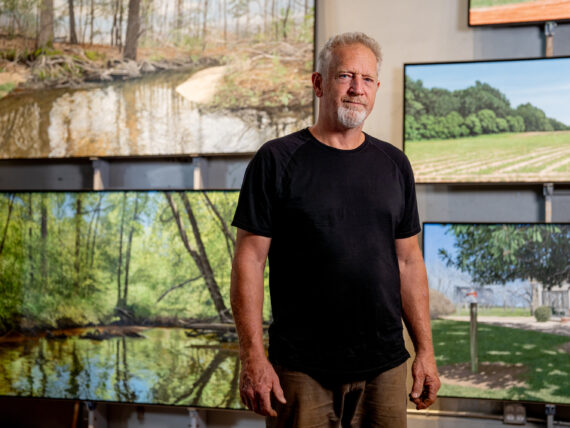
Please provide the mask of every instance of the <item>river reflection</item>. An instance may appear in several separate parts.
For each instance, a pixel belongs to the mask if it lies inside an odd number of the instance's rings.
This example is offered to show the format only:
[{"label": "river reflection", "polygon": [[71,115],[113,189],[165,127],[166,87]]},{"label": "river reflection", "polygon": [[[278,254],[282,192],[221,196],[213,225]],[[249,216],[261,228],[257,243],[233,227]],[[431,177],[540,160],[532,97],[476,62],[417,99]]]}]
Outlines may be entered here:
[{"label": "river reflection", "polygon": [[104,156],[159,155],[230,153],[255,152],[263,142],[294,131],[308,125],[311,119],[310,112],[292,112],[277,116],[261,110],[240,110],[237,114],[226,109],[214,112],[202,109],[176,92],[175,88],[191,76],[192,72],[165,72],[121,83],[113,83],[89,89],[73,90],[42,90],[20,95],[11,95],[0,100],[0,158],[22,158]]},{"label": "river reflection", "polygon": [[98,341],[80,338],[75,336],[64,339],[31,339],[23,341],[0,343],[0,395],[31,397],[43,397],[138,403],[147,403],[224,408],[242,408],[238,391],[239,360],[236,344],[222,344],[214,338],[205,335],[189,338],[182,329],[151,328],[142,332],[143,338],[120,337]]}]

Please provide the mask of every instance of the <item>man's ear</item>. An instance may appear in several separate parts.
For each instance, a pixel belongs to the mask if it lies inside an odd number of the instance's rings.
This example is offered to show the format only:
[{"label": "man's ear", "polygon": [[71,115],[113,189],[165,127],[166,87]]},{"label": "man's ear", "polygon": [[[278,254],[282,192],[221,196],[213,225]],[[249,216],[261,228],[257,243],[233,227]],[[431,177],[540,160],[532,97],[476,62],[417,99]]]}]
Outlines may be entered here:
[{"label": "man's ear", "polygon": [[312,77],[312,83],[314,92],[316,97],[321,97],[323,94],[323,88],[322,90],[323,83],[323,79],[321,74],[317,72],[313,72]]}]

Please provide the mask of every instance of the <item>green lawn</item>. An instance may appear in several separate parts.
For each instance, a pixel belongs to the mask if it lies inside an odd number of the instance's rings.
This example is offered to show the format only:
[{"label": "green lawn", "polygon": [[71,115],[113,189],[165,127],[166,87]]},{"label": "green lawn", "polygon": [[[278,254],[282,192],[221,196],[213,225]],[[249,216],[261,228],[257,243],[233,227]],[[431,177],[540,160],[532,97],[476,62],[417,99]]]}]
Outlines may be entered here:
[{"label": "green lawn", "polygon": [[501,6],[509,4],[515,4],[528,2],[537,0],[471,0],[471,8],[479,8],[486,7]]},{"label": "green lawn", "polygon": [[[478,315],[483,316],[500,316],[509,317],[530,316],[530,309],[526,308],[519,308],[509,307],[505,308],[501,307],[496,307],[486,308],[479,306],[478,309]],[[469,308],[461,308],[458,313],[450,314],[452,315],[469,316],[470,312]]]},{"label": "green lawn", "polygon": [[463,182],[473,181],[477,182],[484,181],[500,182],[517,181],[552,181],[556,182],[567,181],[570,176],[570,130],[538,133],[513,133],[493,134],[455,139],[411,141],[405,143],[405,151],[411,162],[418,182],[456,181]]},{"label": "green lawn", "polygon": [[[440,396],[453,396],[479,398],[510,399],[559,403],[570,403],[570,355],[559,348],[564,344],[570,342],[570,337],[511,328],[486,325],[480,325],[478,329],[479,363],[501,363],[509,365],[522,364],[527,369],[522,379],[528,387],[516,387],[501,389],[490,389],[444,384],[440,392]],[[439,367],[470,362],[469,343],[469,323],[445,320],[433,320],[432,327],[436,359]]]}]

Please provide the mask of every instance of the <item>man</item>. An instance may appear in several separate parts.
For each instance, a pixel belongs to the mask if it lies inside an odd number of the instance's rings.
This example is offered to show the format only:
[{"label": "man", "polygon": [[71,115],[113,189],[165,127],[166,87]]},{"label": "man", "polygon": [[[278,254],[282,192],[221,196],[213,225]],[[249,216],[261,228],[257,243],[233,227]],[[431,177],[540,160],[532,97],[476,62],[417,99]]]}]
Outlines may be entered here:
[{"label": "man", "polygon": [[[412,368],[414,382],[410,398],[420,410],[433,403],[440,385],[432,347],[426,272],[416,235],[420,230],[412,172],[409,163],[401,151],[362,132],[363,123],[373,107],[379,83],[380,49],[375,41],[362,33],[345,33],[330,39],[319,55],[317,70],[312,77],[314,93],[319,99],[319,115],[315,126],[264,144],[248,166],[233,224],[238,230],[232,275],[231,300],[239,338],[241,363],[240,394],[245,406],[266,417],[270,427],[363,426],[406,427],[406,360],[410,357],[403,344],[402,315],[414,342],[416,355]],[[267,256],[270,264],[270,289],[273,317],[269,332],[269,361],[265,354],[262,337],[263,273]]]}]

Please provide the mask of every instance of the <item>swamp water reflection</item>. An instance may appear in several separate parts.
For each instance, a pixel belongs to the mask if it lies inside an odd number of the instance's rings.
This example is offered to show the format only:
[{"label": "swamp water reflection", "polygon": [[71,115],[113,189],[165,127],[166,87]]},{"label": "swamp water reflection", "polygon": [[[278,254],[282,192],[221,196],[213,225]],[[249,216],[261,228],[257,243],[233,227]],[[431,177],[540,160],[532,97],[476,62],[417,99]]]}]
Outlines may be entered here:
[{"label": "swamp water reflection", "polygon": [[71,336],[64,339],[42,338],[27,338],[20,341],[0,342],[0,395],[31,397],[42,397],[124,402],[229,408],[242,408],[238,390],[239,363],[237,343],[221,343],[211,336],[205,334],[195,337],[187,337],[184,329],[170,328],[151,328],[141,332],[142,338],[118,337],[98,341]]},{"label": "swamp water reflection", "polygon": [[264,110],[242,109],[238,112],[204,109],[186,99],[176,91],[176,87],[188,79],[195,71],[160,72],[138,79],[84,89],[59,89],[41,90],[18,95],[11,95],[0,100],[0,158],[24,158],[110,156],[211,154],[216,153],[253,153],[267,140],[293,132],[310,124],[312,113],[305,111],[280,112],[279,116]]}]

